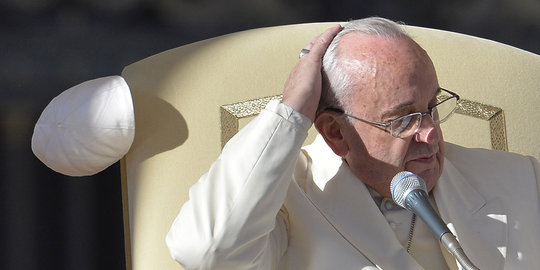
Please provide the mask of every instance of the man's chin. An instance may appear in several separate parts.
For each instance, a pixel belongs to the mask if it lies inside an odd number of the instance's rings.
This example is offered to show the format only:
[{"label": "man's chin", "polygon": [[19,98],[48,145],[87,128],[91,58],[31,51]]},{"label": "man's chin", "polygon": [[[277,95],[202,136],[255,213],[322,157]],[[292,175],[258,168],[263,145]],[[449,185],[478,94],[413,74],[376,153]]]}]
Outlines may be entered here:
[{"label": "man's chin", "polygon": [[424,179],[428,191],[431,191],[436,184],[440,177],[442,173],[442,170],[438,169],[441,167],[438,165],[434,167],[436,168],[415,168],[405,169],[412,172],[418,175]]}]

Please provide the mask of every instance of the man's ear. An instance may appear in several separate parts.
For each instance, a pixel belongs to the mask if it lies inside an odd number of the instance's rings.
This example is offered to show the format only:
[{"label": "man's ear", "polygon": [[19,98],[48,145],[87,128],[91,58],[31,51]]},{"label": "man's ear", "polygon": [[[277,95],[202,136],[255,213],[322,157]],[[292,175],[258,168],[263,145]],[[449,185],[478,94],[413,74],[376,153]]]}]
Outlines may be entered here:
[{"label": "man's ear", "polygon": [[349,149],[348,144],[343,134],[344,134],[345,123],[343,119],[339,118],[334,112],[324,111],[318,114],[314,122],[315,127],[336,155],[343,157],[347,154]]}]

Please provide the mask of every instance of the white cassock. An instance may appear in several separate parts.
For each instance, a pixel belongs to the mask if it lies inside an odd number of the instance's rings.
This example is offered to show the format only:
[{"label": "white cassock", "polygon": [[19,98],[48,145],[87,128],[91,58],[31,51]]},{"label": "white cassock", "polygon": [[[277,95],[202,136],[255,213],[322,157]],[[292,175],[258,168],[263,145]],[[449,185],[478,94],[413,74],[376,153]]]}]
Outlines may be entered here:
[{"label": "white cassock", "polygon": [[[366,269],[424,269],[415,258],[422,258],[422,265],[442,264],[437,269],[457,269],[458,265],[446,251],[415,249],[413,236],[413,256],[406,251],[366,187],[319,137],[311,146],[301,149],[311,124],[310,120],[281,103],[274,101],[231,140],[211,168],[190,190],[190,199],[183,205],[166,238],[172,256],[187,269],[287,269],[291,270]],[[481,269],[537,269],[540,265],[540,204],[539,197],[540,165],[536,159],[506,152],[465,148],[447,143],[444,171],[432,194],[441,217],[458,238],[465,252],[474,264]],[[438,256],[414,256],[415,251]],[[437,262],[429,263],[430,257],[436,258]]]}]

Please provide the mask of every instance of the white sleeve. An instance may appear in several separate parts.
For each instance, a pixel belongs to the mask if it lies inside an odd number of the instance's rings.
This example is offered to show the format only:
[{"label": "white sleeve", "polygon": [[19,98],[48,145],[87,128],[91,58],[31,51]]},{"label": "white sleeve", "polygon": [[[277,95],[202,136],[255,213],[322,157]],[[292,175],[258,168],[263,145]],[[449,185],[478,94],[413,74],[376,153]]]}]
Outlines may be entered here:
[{"label": "white sleeve", "polygon": [[185,203],[167,235],[166,242],[173,257],[187,269],[272,269],[276,267],[287,246],[287,235],[285,222],[278,213],[284,201],[297,159],[311,123],[309,119],[291,108],[274,100],[262,112],[234,137],[229,142],[224,148],[221,155],[206,174],[188,192],[190,199]]}]

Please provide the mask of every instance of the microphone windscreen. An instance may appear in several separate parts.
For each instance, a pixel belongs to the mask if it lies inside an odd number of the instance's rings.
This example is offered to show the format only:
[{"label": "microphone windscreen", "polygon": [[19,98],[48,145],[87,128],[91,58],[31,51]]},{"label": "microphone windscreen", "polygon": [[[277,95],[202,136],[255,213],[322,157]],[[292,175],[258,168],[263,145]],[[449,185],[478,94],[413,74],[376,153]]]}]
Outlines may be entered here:
[{"label": "microphone windscreen", "polygon": [[411,172],[407,171],[402,171],[394,176],[390,184],[390,191],[393,199],[396,204],[402,207],[406,208],[404,204],[406,198],[409,193],[414,190],[421,189],[427,193],[427,190],[425,182],[421,177]]}]

